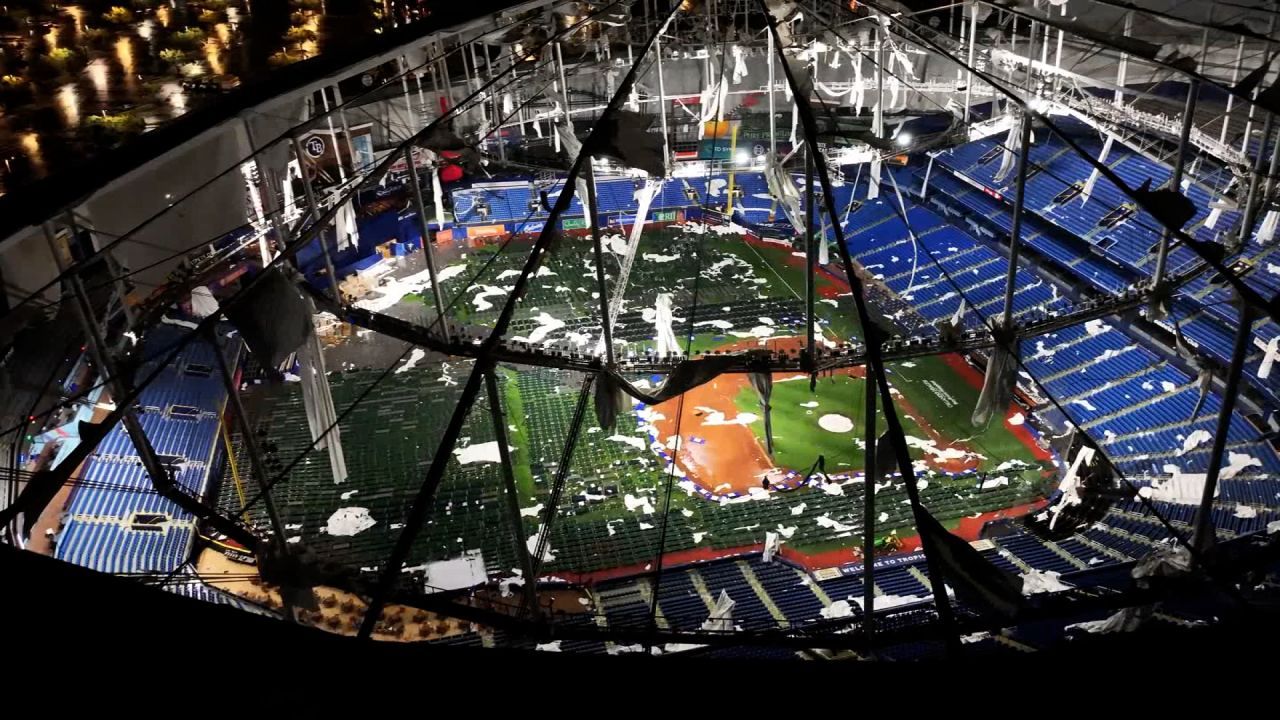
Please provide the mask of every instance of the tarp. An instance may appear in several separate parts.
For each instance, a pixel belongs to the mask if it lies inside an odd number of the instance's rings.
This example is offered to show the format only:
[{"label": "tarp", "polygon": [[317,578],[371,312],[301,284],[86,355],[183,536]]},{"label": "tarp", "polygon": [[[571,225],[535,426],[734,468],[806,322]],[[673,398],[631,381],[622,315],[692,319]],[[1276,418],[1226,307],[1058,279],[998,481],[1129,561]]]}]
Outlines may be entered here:
[{"label": "tarp", "polygon": [[658,355],[665,355],[676,354],[680,352],[680,346],[672,328],[673,319],[672,308],[672,301],[673,297],[671,293],[660,293],[656,296],[654,321]]},{"label": "tarp", "polygon": [[[956,594],[967,599],[986,615],[1008,619],[1014,617],[1024,605],[1021,579],[999,568],[985,559],[966,541],[948,532],[923,506],[917,510],[919,534],[928,549],[930,564],[935,565],[943,573],[946,584],[956,589]],[[935,595],[942,590],[943,582],[937,577],[931,578]]]},{"label": "tarp", "polygon": [[604,156],[615,160],[625,166],[645,171],[652,177],[664,177],[666,173],[663,138],[661,134],[650,132],[654,117],[624,110],[620,110],[601,119],[593,135],[591,152],[593,156]]},{"label": "tarp", "polygon": [[344,482],[348,476],[331,388],[328,383],[326,368],[318,337],[312,331],[298,351],[303,400],[304,407],[312,440],[320,439],[315,447],[327,449],[334,481],[338,483]]},{"label": "tarp", "polygon": [[278,268],[267,270],[262,281],[253,287],[238,301],[224,308],[225,315],[240,332],[250,350],[264,367],[278,368],[313,332],[311,305],[303,296],[298,288]]},{"label": "tarp", "polygon": [[623,405],[622,393],[620,385],[614,377],[606,373],[601,373],[596,380],[594,388],[594,406],[598,425],[606,432],[612,431],[616,425],[616,420],[620,409]]},{"label": "tarp", "polygon": [[804,237],[805,231],[805,224],[800,193],[793,177],[783,169],[776,156],[770,155],[766,158],[764,173],[769,192],[782,208],[786,217],[791,224],[797,235]]},{"label": "tarp", "polygon": [[997,345],[989,359],[983,385],[976,405],[970,420],[975,427],[985,427],[993,416],[1002,415],[1013,399],[1013,392],[1017,377],[1019,346],[1018,341],[1014,340],[1011,347],[1004,345]]}]

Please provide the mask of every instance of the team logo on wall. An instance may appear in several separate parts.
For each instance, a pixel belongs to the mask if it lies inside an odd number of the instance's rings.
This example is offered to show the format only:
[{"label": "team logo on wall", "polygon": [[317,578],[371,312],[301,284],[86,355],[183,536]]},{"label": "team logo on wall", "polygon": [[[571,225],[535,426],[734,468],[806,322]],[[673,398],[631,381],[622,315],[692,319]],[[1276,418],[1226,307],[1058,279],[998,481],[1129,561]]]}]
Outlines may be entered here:
[{"label": "team logo on wall", "polygon": [[326,148],[326,144],[323,138],[318,136],[313,135],[305,141],[305,149],[308,155],[313,158],[320,158],[325,154]]}]

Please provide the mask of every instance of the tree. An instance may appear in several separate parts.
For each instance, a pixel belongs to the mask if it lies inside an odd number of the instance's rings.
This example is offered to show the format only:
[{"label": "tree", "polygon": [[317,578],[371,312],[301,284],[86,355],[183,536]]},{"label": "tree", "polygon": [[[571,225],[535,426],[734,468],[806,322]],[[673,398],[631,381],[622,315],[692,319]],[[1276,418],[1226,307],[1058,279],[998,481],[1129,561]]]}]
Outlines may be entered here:
[{"label": "tree", "polygon": [[134,18],[133,13],[127,8],[120,6],[112,6],[107,12],[103,14],[103,19],[107,22],[114,25],[124,25],[132,22]]}]

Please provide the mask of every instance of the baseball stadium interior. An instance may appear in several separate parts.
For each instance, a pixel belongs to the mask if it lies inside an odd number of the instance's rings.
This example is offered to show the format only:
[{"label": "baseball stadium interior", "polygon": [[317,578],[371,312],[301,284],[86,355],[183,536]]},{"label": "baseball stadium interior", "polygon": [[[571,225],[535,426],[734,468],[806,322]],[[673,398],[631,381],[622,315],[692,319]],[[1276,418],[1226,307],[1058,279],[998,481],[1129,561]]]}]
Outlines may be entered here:
[{"label": "baseball stadium interior", "polygon": [[1048,657],[1151,642],[1175,648],[1226,627],[1277,626],[1280,591],[1280,148],[1277,5],[1268,1],[978,0],[534,0],[454,8],[227,95],[228,105],[147,137],[145,151],[33,195],[8,194],[0,223],[0,550],[82,583],[107,574],[132,599],[265,624],[372,645],[419,644],[450,652],[587,654],[600,662],[888,663]]}]

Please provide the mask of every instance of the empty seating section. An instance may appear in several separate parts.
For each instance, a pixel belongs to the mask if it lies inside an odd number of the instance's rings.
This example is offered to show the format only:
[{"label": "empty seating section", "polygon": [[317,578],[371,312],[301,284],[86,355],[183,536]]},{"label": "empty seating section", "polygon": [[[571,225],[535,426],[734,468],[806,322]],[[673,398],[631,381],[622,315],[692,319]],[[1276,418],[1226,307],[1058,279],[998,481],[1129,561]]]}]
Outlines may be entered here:
[{"label": "empty seating section", "polygon": [[[157,414],[144,413],[139,416],[139,420],[148,440],[157,453],[162,456],[174,456],[184,461],[205,462],[213,449],[219,426],[218,419],[203,417],[197,420],[170,418]],[[139,455],[132,441],[122,425],[116,425],[102,441],[96,454],[100,461],[114,462],[135,462]]]},{"label": "empty seating section", "polygon": [[[1008,260],[992,249],[958,228],[948,224],[937,214],[923,207],[909,206],[904,224],[899,211],[895,211],[896,198],[870,200],[852,213],[847,224],[847,243],[856,260],[902,299],[909,302],[924,320],[931,323],[952,317],[967,299],[984,317],[1002,311]],[[1015,317],[1035,311],[1051,312],[1065,307],[1066,301],[1055,287],[1024,266],[1019,268],[1014,299]],[[982,327],[982,317],[977,313],[965,312],[965,322],[972,327]]]},{"label": "empty seating section", "polygon": [[641,592],[639,583],[644,583],[648,588],[647,579],[602,585],[595,589],[598,602],[597,612],[603,612],[608,625],[615,628],[644,628],[648,622],[650,615],[650,606]]},{"label": "empty seating section", "polygon": [[908,568],[899,566],[874,574],[874,585],[881,590],[884,595],[903,597],[926,597],[931,593]]},{"label": "empty seating section", "polygon": [[[819,581],[778,558],[767,564],[757,554],[746,558],[720,560],[664,570],[658,582],[658,624],[680,632],[697,630],[708,620],[713,606],[723,590],[735,601],[730,615],[734,627],[745,630],[763,630],[780,627],[796,628],[827,620],[823,612],[829,604],[846,603],[849,610],[829,614],[831,620],[860,615],[863,587],[861,575],[857,573]],[[603,581],[593,588],[599,611],[611,628],[640,628],[648,622],[654,579],[643,577]],[[916,571],[923,573],[923,560],[917,557],[904,565],[877,570],[875,581],[876,595],[895,607],[929,601],[931,593]]]},{"label": "empty seating section", "polygon": [[[1195,418],[1191,417],[1199,398],[1194,378],[1120,333],[1091,329],[1071,328],[1035,340],[1034,348],[1024,346],[1025,363],[1051,394],[1065,402],[1068,413],[1092,432],[1122,470],[1136,474],[1163,474],[1166,465],[1175,465],[1185,472],[1205,472],[1208,444],[1182,449],[1193,430],[1212,431],[1219,401],[1212,393]],[[1089,163],[1072,152],[1053,152],[1061,143],[1053,137],[1032,149],[1032,160],[1043,167],[1028,180],[1027,199],[1033,214],[1023,228],[1023,242],[1095,288],[1111,293],[1122,291],[1151,273],[1152,249],[1160,237],[1153,220],[1140,215],[1106,229],[1098,226],[1103,217],[1128,201],[1112,183],[1099,178],[1088,200],[1066,191],[1074,184],[1081,188],[1093,170]],[[998,241],[1004,239],[989,228],[1007,232],[1012,176],[995,181],[1003,136],[979,141],[938,154],[936,163],[955,174],[933,171],[928,202],[958,224]],[[1170,319],[1159,322],[1172,333],[1174,318],[1190,346],[1223,363],[1231,356],[1236,315],[1229,291],[1211,283],[1211,273],[1196,277],[1181,288]],[[1232,420],[1228,447],[1261,463],[1244,468],[1240,482],[1277,469],[1276,453],[1257,441],[1257,433],[1238,415]],[[1117,145],[1106,161],[1128,185],[1137,187],[1150,177],[1154,188],[1168,180],[1170,169]],[[1241,255],[1251,267],[1245,281],[1269,294],[1280,288],[1280,267],[1274,250],[1249,244]],[[1187,229],[1204,240],[1236,225],[1238,212],[1222,212],[1208,229],[1210,192],[1197,184],[1185,188],[1197,211]],[[1273,399],[1280,400],[1280,376],[1262,379],[1256,375],[1267,343],[1280,332],[1270,320],[1255,321],[1253,349],[1246,365],[1246,377]],[[954,307],[955,298],[942,299],[925,289],[914,301],[927,316]],[[1183,247],[1171,253],[1169,267],[1174,271],[1193,265],[1196,258]],[[1087,138],[1081,142],[1096,156],[1101,145]],[[990,291],[976,286],[970,294],[980,300]],[[1079,240],[1090,242],[1093,253],[1080,251]],[[990,189],[982,192],[970,182]]]},{"label": "empty seating section", "polygon": [[[214,417],[221,412],[226,393],[217,365],[214,347],[205,340],[188,343],[173,361],[165,363],[156,379],[142,390],[138,403],[145,413],[166,413],[176,406],[196,409],[203,415]],[[148,332],[143,353],[144,360],[138,376],[145,376],[154,370],[156,365],[164,361],[173,347],[183,340],[186,330],[175,325],[159,324]],[[228,365],[234,367],[235,347],[227,347]]]},{"label": "empty seating section", "polygon": [[745,629],[773,627],[778,624],[749,584],[737,565],[733,563],[715,563],[700,567],[698,571],[712,596],[717,599],[723,590],[735,601],[733,616],[735,624]]},{"label": "empty seating section", "polygon": [[799,571],[787,564],[780,562],[764,563],[760,558],[752,557],[746,562],[749,568],[774,604],[785,617],[790,625],[800,625],[820,618],[823,605],[818,595],[811,590],[812,581]]},{"label": "empty seating section", "polygon": [[[1134,203],[1105,178],[1098,179],[1087,198],[1080,192],[1093,172],[1092,165],[1051,136],[1033,148],[1032,161],[1040,166],[1027,181],[1027,207],[1033,212],[1024,218],[1023,243],[1103,292],[1117,293],[1150,279],[1162,230],[1154,218],[1139,212],[1120,219]],[[1004,137],[998,135],[937,154],[936,162],[944,171],[931,173],[929,202],[978,234],[1004,241],[991,228],[1006,234],[1010,228],[1012,177],[993,179]],[[1229,361],[1237,315],[1231,291],[1213,273],[1202,273],[1179,286],[1174,314],[1189,343],[1223,364]],[[1222,169],[1203,168],[1196,183],[1186,183],[1183,189],[1195,208],[1195,216],[1183,229],[1201,241],[1220,242],[1237,233],[1241,212],[1223,209],[1215,214],[1211,206],[1224,186]],[[1234,269],[1242,274],[1246,283],[1268,297],[1280,290],[1280,251],[1251,239],[1233,259]],[[1155,188],[1170,178],[1171,169],[1130,149],[1114,145],[1105,163],[1134,189],[1149,179]],[[1256,373],[1267,343],[1280,331],[1269,318],[1256,321],[1254,347],[1246,365],[1246,378],[1272,401],[1280,402],[1280,375],[1260,379]],[[1185,273],[1201,267],[1200,259],[1190,248],[1175,244],[1168,253],[1168,273]],[[1077,139],[1095,158],[1102,147],[1094,138]],[[1159,323],[1172,333],[1171,319]],[[1108,225],[1103,218],[1121,221]]]},{"label": "empty seating section", "polygon": [[[147,472],[140,464],[112,462],[90,462],[80,477],[81,488],[73,494],[67,510],[72,517],[113,518],[126,521],[135,513],[167,515],[177,521],[192,522],[191,515],[157,493]],[[196,497],[203,496],[209,476],[204,464],[189,464],[174,469],[175,481],[189,494]]]},{"label": "empty seating section", "polygon": [[117,574],[134,574],[154,572],[169,572],[183,564],[187,559],[194,533],[190,526],[171,525],[162,529],[137,531],[110,521],[87,521],[73,520],[66,525],[58,544],[57,558],[102,572]]},{"label": "empty seating section", "polygon": [[[169,572],[186,563],[195,534],[194,517],[158,493],[124,425],[116,424],[83,467],[67,507],[68,519],[56,544],[56,557],[100,571],[115,573]],[[226,397],[214,352],[224,352],[230,367],[236,366],[240,341],[223,339],[219,348],[204,340],[189,342],[140,394],[138,418],[149,442],[181,491],[200,500],[210,491],[211,474],[219,449],[220,417]],[[185,332],[172,325],[161,324],[148,333],[143,345],[139,378],[148,375],[181,340]]]},{"label": "empty seating section", "polygon": [[[542,201],[544,191],[547,201],[554,205],[564,184],[558,180],[549,184],[539,184],[527,181],[512,181],[475,184],[467,188],[451,191],[455,222],[460,225],[479,224],[516,223],[546,219],[548,212]],[[670,209],[705,205],[715,207],[723,206],[728,199],[727,182],[722,176],[710,179],[711,194],[707,193],[708,184],[704,178],[691,178],[667,181],[651,204],[651,209]],[[606,216],[634,213],[637,205],[635,193],[645,182],[629,178],[597,178],[596,189],[598,212]],[[767,212],[768,203],[753,196],[768,192],[760,173],[742,173],[735,176],[735,195],[748,207],[764,206]],[[575,195],[564,217],[583,217],[585,213],[581,199]]]},{"label": "empty seating section", "polygon": [[697,630],[708,618],[710,613],[709,605],[698,592],[688,574],[678,572],[663,576],[658,588],[658,601],[659,607],[666,621],[673,629],[683,631]]},{"label": "empty seating section", "polygon": [[[542,202],[542,192],[553,205],[564,183],[558,180],[548,185],[525,181],[479,183],[451,192],[455,222],[460,225],[512,223],[545,219],[549,214]],[[730,201],[729,179],[726,174],[709,177],[674,178],[667,181],[651,203],[651,210],[666,210],[691,207],[726,208]],[[740,172],[733,175],[733,207],[735,218],[751,224],[786,221],[781,208],[776,207],[762,172]],[[628,217],[637,210],[636,192],[644,186],[644,180],[598,177],[596,182],[597,210],[608,222],[616,216]],[[846,210],[854,190],[853,185],[846,184],[835,187],[836,207],[842,211]],[[581,200],[576,195],[564,217],[583,217],[585,213]]]},{"label": "empty seating section", "polygon": [[1046,546],[1038,539],[1030,535],[1021,532],[993,539],[1002,550],[1011,554],[1020,560],[1026,565],[1040,571],[1049,571],[1064,574],[1072,572],[1078,569],[1066,559]]}]

